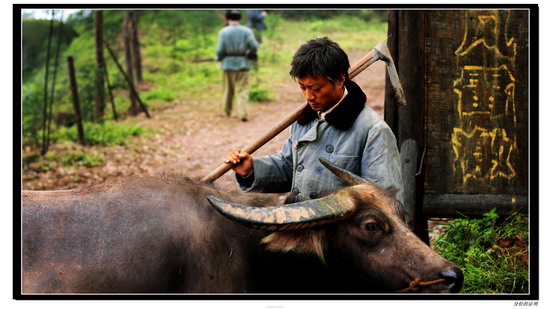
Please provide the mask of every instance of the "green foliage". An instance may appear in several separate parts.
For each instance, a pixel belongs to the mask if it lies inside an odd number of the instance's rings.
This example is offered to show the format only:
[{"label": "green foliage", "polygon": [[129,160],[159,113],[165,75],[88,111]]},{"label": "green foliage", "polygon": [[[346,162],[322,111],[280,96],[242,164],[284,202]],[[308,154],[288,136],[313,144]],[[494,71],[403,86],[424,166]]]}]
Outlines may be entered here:
[{"label": "green foliage", "polygon": [[[56,162],[60,164],[65,167],[73,166],[80,163],[87,167],[93,167],[98,166],[104,162],[105,158],[103,154],[97,151],[93,151],[90,153],[78,150],[74,151],[70,151],[66,153],[60,154],[54,151],[48,151],[44,156],[45,162]],[[53,168],[47,163],[42,163],[39,168],[43,172]]]},{"label": "green foliage", "polygon": [[92,29],[93,25],[93,11],[91,10],[83,10],[76,12],[68,16],[66,22],[69,26],[70,25],[79,31],[90,30]]},{"label": "green foliage", "polygon": [[[117,145],[125,145],[129,136],[140,136],[145,131],[142,127],[107,121],[101,123],[86,122],[83,124],[86,144],[91,146],[94,145],[106,146]],[[61,128],[56,135],[57,139],[74,142],[78,142],[78,134],[76,126],[74,126],[67,128]]]},{"label": "green foliage", "polygon": [[318,20],[331,19],[337,17],[358,17],[363,19],[366,21],[387,22],[387,10],[343,10],[327,9],[325,10],[319,9],[315,10],[283,10],[269,11],[279,15],[286,19],[303,21],[306,20],[311,20],[320,19]]},{"label": "green foliage", "polygon": [[528,221],[525,215],[517,213],[508,217],[503,222],[498,223],[498,215],[493,208],[480,219],[460,218],[449,221],[446,232],[438,237],[434,243],[434,249],[443,256],[459,265],[465,276],[463,293],[523,293],[527,292],[529,282],[528,267],[526,260],[528,252],[527,244],[528,234]]},{"label": "green foliage", "polygon": [[163,102],[168,102],[172,101],[177,98],[176,94],[170,89],[168,89],[163,87],[159,87],[144,93],[143,92],[142,99],[148,102],[151,101],[155,100]]},{"label": "green foliage", "polygon": [[[42,125],[43,95],[43,85],[38,81],[33,81],[23,85],[22,92],[22,137],[26,144],[34,145],[38,144],[38,138],[39,140],[38,132]],[[36,80],[38,76],[32,78]]]},{"label": "green foliage", "polygon": [[[214,32],[223,25],[223,11],[209,10],[164,10],[160,11],[148,11],[140,15],[140,25],[148,25],[147,30],[150,36],[149,39],[165,45],[169,45],[174,44],[177,40],[188,39],[194,39],[197,45],[201,45],[200,39],[206,34]],[[147,38],[143,43],[148,43]]]},{"label": "green foliage", "polygon": [[[22,61],[23,65],[22,70],[24,80],[30,78],[32,74],[37,72],[45,63],[46,59],[50,26],[50,20],[44,20],[24,19],[22,22]],[[65,24],[61,25],[60,21],[53,21],[52,40],[50,44],[50,64],[53,65],[55,53],[58,44],[59,32],[61,29],[61,50],[65,49],[78,34],[70,25]]]},{"label": "green foliage", "polygon": [[98,166],[103,163],[105,159],[104,155],[98,152],[86,153],[80,151],[77,152],[73,153],[68,156],[64,157],[63,158],[61,163],[66,166],[74,165],[76,161],[77,162],[82,162],[82,164],[88,167],[93,167]]},{"label": "green foliage", "polygon": [[252,102],[260,102],[269,101],[273,99],[273,95],[272,90],[266,87],[258,86],[256,87],[251,87],[249,90],[249,100]]}]

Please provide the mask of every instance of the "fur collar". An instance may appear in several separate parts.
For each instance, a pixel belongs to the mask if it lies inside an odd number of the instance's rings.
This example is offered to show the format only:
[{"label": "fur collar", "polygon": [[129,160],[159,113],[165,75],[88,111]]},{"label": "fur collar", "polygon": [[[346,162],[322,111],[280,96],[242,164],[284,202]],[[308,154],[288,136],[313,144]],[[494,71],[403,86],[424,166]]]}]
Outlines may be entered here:
[{"label": "fur collar", "polygon": [[[366,105],[367,98],[365,94],[355,82],[349,80],[344,84],[348,91],[348,95],[344,99],[337,107],[325,116],[327,123],[341,130],[346,130],[350,128],[359,114],[363,110],[365,103]],[[297,121],[301,125],[309,123],[318,117],[317,112],[312,109],[308,104],[301,113]]]}]

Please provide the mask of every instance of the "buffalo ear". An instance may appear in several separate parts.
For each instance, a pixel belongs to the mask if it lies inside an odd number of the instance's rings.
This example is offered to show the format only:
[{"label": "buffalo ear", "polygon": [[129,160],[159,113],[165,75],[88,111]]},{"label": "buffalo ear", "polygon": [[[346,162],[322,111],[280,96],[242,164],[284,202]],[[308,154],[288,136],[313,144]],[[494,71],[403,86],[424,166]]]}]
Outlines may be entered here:
[{"label": "buffalo ear", "polygon": [[270,251],[293,252],[303,254],[316,254],[322,262],[325,263],[323,251],[324,235],[324,231],[318,230],[298,229],[300,230],[291,230],[275,232],[263,238],[261,243],[266,245],[266,249]]}]

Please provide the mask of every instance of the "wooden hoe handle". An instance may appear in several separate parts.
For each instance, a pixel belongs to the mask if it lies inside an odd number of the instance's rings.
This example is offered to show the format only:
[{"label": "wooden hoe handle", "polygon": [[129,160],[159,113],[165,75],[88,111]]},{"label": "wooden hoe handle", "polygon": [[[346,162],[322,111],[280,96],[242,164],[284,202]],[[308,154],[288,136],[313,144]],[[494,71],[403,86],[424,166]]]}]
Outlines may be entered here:
[{"label": "wooden hoe handle", "polygon": [[[250,143],[241,149],[241,151],[251,154],[257,150],[284,130],[294,122],[296,121],[303,109],[307,106],[308,102],[305,102],[267,131]],[[382,59],[377,49],[375,48],[365,55],[352,66],[349,71],[349,78],[352,79],[376,61]],[[200,180],[201,182],[209,184],[216,180],[232,168],[234,164],[228,163],[223,163],[210,173]]]}]

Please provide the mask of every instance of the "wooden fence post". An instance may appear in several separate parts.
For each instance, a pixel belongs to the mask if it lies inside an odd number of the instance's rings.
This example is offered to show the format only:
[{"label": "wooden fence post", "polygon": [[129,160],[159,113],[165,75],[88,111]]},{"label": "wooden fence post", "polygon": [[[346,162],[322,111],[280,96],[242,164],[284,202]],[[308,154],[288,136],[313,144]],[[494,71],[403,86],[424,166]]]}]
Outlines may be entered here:
[{"label": "wooden fence post", "polygon": [[78,135],[80,144],[84,146],[85,144],[85,140],[84,131],[82,123],[82,119],[80,109],[80,105],[78,91],[77,83],[75,73],[74,65],[74,61],[72,56],[67,56],[69,73],[70,80],[73,100],[73,104],[75,112]]}]

